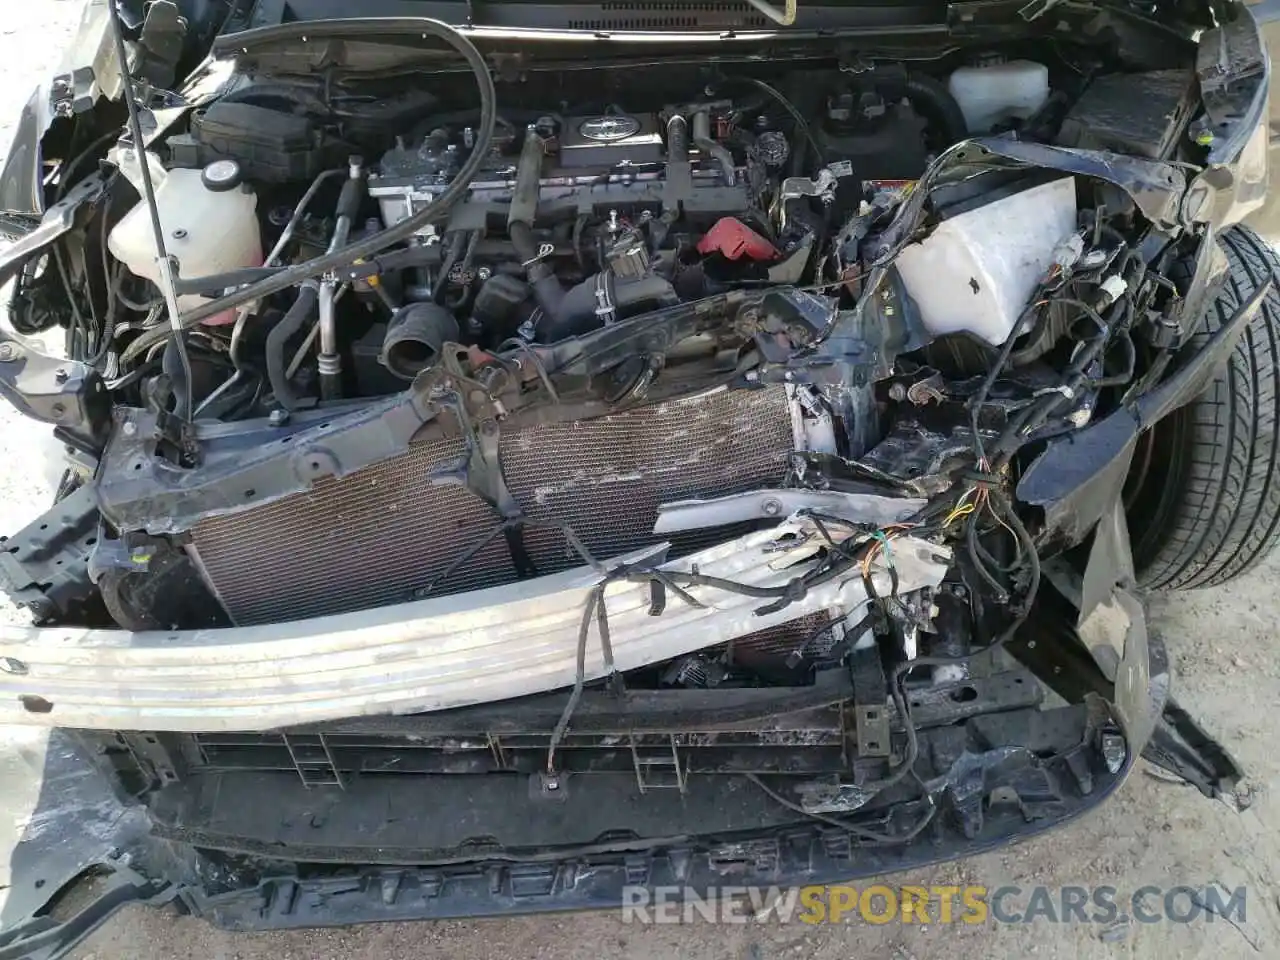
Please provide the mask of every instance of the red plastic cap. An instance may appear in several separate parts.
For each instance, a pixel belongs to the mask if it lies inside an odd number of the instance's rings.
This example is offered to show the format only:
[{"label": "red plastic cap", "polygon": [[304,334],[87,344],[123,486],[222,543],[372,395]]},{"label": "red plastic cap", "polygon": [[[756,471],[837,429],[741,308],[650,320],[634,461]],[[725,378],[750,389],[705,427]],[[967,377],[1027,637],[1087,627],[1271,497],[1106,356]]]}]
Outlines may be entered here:
[{"label": "red plastic cap", "polygon": [[769,241],[734,217],[721,218],[702,238],[697,245],[698,252],[705,255],[717,250],[728,260],[737,260],[745,256],[749,259],[759,261],[774,260],[779,256],[778,251]]}]

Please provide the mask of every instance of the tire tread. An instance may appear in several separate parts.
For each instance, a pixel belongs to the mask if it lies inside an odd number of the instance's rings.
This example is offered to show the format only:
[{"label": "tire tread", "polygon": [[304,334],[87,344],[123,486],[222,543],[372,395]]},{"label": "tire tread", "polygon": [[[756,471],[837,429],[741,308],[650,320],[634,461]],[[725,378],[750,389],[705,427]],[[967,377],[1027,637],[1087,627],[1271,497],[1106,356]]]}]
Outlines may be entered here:
[{"label": "tire tread", "polygon": [[[1203,394],[1192,402],[1183,419],[1187,452],[1182,476],[1169,478],[1184,485],[1158,524],[1157,541],[1140,559],[1139,581],[1151,589],[1187,589],[1220,585],[1247,572],[1273,549],[1280,538],[1280,487],[1276,463],[1280,452],[1280,289],[1273,289],[1236,345],[1226,367]],[[1280,256],[1250,229],[1236,226],[1218,237],[1231,267],[1225,286],[1208,311],[1191,344],[1202,343],[1229,320],[1240,304],[1270,276],[1280,285]]]}]

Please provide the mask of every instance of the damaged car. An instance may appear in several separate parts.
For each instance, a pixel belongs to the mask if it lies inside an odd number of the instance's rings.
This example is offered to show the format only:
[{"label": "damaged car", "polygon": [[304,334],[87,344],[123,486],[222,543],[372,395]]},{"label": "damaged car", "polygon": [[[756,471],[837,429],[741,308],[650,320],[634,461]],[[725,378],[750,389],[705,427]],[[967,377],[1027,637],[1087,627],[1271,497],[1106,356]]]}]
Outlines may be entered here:
[{"label": "damaged car", "polygon": [[124,836],[100,852],[62,859],[0,938],[0,956],[57,955],[128,900],[169,901],[226,928],[255,929],[615,906],[625,886],[820,883],[962,857],[1060,825],[1105,801],[1144,755],[1214,796],[1245,799],[1232,757],[1170,698],[1167,655],[1144,625],[1143,591],[1217,586],[1249,570],[1277,542],[1278,256],[1243,220],[1266,203],[1268,64],[1256,20],[1240,5],[1212,0],[925,3],[457,3],[452,0],[94,0],[64,70],[32,96],[3,172],[0,271],[13,290],[0,337],[0,394],[50,429],[62,478],[49,511],[0,541],[0,584],[33,624],[0,627],[0,722],[52,727],[110,790]]}]

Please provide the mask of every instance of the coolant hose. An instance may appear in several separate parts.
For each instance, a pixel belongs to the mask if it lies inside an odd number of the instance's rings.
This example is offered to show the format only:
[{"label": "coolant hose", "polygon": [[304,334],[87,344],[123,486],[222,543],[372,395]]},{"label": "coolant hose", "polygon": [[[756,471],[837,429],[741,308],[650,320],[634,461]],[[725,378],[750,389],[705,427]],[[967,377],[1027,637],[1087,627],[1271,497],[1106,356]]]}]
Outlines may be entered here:
[{"label": "coolant hose", "polygon": [[532,226],[536,219],[541,183],[541,170],[543,159],[543,144],[535,128],[529,125],[526,130],[517,167],[515,184],[508,210],[507,224],[508,232],[520,263],[533,290],[535,300],[548,318],[553,320],[558,317],[565,293],[552,267],[546,260],[547,251],[540,248],[533,235]]},{"label": "coolant hose", "polygon": [[539,257],[539,250],[530,226],[521,220],[509,223],[508,230],[512,243],[524,269],[538,305],[551,320],[559,317],[565,293],[550,264]]},{"label": "coolant hose", "polygon": [[946,144],[951,145],[968,137],[968,127],[963,113],[957,101],[942,83],[930,76],[918,73],[908,73],[905,82],[905,91],[911,100],[927,104],[934,119],[942,125]]},{"label": "coolant hose", "polygon": [[287,373],[285,353],[287,342],[299,332],[309,317],[313,314],[318,302],[318,286],[313,280],[302,285],[295,302],[280,322],[273,327],[266,339],[265,352],[268,376],[277,403],[286,410],[291,411],[298,409],[298,401],[292,390]]},{"label": "coolant hose", "polygon": [[[443,217],[468,191],[482,164],[489,158],[496,121],[496,93],[488,65],[473,43],[451,25],[427,18],[394,18],[363,21],[343,20],[285,24],[237,34],[234,51],[256,44],[322,38],[354,39],[366,36],[385,36],[399,32],[434,36],[445,41],[466,60],[476,79],[480,97],[480,119],[474,146],[458,174],[435,200],[405,220],[343,248],[287,268],[225,296],[207,302],[181,315],[181,327],[190,328],[213,316],[277,293],[333,270],[339,270],[417,235],[423,228]],[[166,327],[141,333],[125,350],[121,360],[130,361],[170,334]]]},{"label": "coolant hose", "polygon": [[694,114],[692,129],[692,141],[700,151],[716,160],[721,169],[726,186],[734,186],[736,171],[733,156],[729,149],[711,138],[709,111],[700,111]]},{"label": "coolant hose", "polygon": [[462,232],[455,232],[445,252],[436,281],[431,290],[431,301],[439,304],[443,303],[449,275],[462,255],[464,244],[466,240]]}]

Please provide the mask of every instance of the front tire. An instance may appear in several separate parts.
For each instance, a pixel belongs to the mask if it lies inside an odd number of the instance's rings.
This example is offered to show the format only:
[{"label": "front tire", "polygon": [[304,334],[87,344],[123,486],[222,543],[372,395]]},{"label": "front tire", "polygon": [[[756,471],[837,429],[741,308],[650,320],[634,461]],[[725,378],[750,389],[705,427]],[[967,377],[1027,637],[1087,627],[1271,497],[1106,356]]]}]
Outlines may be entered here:
[{"label": "front tire", "polygon": [[1228,362],[1204,393],[1163,420],[1145,437],[1137,452],[1126,498],[1139,582],[1150,589],[1189,589],[1223,584],[1247,572],[1272,550],[1280,538],[1280,480],[1277,459],[1280,454],[1280,256],[1248,227],[1236,226],[1218,238],[1231,267],[1221,293],[1209,307],[1191,342],[1192,348],[1210,338],[1269,277],[1277,282],[1236,344]]}]

